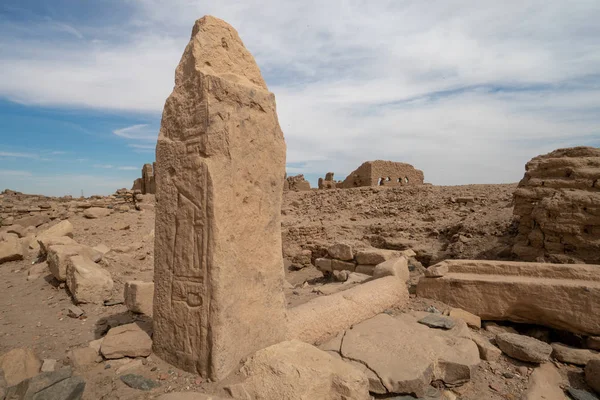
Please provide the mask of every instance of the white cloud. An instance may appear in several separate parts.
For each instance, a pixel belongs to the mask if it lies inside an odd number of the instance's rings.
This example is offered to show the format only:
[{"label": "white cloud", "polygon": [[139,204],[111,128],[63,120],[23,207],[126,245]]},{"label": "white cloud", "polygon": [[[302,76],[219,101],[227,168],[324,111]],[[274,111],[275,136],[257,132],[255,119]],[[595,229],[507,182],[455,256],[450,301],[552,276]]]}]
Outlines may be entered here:
[{"label": "white cloud", "polygon": [[106,169],[110,169],[114,168],[114,166],[109,164],[94,164],[93,167],[96,168]]},{"label": "white cloud", "polygon": [[40,157],[36,154],[31,153],[13,152],[0,151],[0,157],[21,158],[28,158],[33,159],[38,158]]},{"label": "white cloud", "polygon": [[25,177],[32,176],[31,172],[20,170],[12,170],[0,169],[0,176],[22,177]]},{"label": "white cloud", "polygon": [[118,170],[132,171],[135,170],[141,170],[141,168],[132,166],[120,166],[122,167],[117,167]]},{"label": "white cloud", "polygon": [[[425,171],[426,180],[439,184],[516,181],[522,176],[524,164],[531,157],[560,146],[598,143],[600,120],[600,24],[600,8],[595,0],[573,3],[533,0],[494,3],[453,0],[442,3],[407,0],[378,2],[333,0],[327,2],[279,0],[226,2],[138,0],[133,18],[123,27],[107,25],[104,31],[90,32],[74,25],[71,34],[81,40],[47,45],[29,39],[0,36],[2,72],[0,76],[0,96],[27,104],[95,108],[158,115],[173,85],[174,70],[189,36],[194,19],[205,14],[217,15],[236,27],[249,50],[254,54],[272,91],[276,94],[279,118],[288,146],[288,161],[295,172],[323,174],[333,170],[339,180],[366,159],[388,159],[410,162]],[[135,152],[152,151],[158,132],[145,123],[114,130],[114,134],[133,142],[128,144]],[[124,39],[114,44],[114,35]]]},{"label": "white cloud", "polygon": [[123,128],[114,130],[113,133],[118,136],[124,138],[129,139],[149,141],[155,141],[159,135],[157,133],[152,131],[147,124],[137,124]]}]

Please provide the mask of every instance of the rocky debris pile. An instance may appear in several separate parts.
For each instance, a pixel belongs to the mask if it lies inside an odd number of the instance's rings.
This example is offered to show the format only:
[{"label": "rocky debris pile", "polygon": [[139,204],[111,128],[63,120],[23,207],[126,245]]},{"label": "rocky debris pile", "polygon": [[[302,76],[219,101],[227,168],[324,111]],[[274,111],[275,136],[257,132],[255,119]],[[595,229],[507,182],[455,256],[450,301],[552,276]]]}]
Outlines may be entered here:
[{"label": "rocky debris pile", "polygon": [[426,267],[445,259],[511,259],[512,239],[515,233],[513,225],[513,191],[517,185],[474,185],[450,187],[420,185],[388,188],[373,187],[338,190],[289,191],[283,196],[282,219],[282,233],[284,257],[298,268],[308,264],[309,254],[313,265],[316,258],[327,257],[327,248],[334,242],[345,242],[356,248],[371,247],[392,250],[413,250],[417,253],[416,259]]},{"label": "rocky debris pile", "polygon": [[286,191],[290,190],[293,191],[307,191],[311,189],[309,182],[305,180],[304,175],[300,174],[295,176],[286,177],[284,183],[283,190]]},{"label": "rocky debris pile", "polygon": [[530,261],[542,259],[552,262],[567,263],[583,263],[600,264],[600,149],[589,147],[576,147],[557,150],[534,158],[526,164],[526,172],[515,193],[514,215],[519,219],[518,234],[513,251],[521,260]]},{"label": "rocky debris pile", "polygon": [[383,276],[383,271],[388,269],[395,270],[398,275],[405,281],[409,280],[408,259],[416,255],[412,250],[398,251],[373,248],[354,251],[351,245],[344,243],[335,243],[327,249],[328,257],[315,259],[315,267],[325,274],[331,274],[335,271],[350,271],[372,276],[376,275]]},{"label": "rocky debris pile", "polygon": [[427,273],[419,281],[417,288],[417,296],[438,300],[449,305],[467,310],[485,320],[508,320],[521,323],[531,323],[590,336],[600,335],[600,266],[593,265],[557,264],[472,260],[447,260],[429,269],[435,269],[435,273]]}]

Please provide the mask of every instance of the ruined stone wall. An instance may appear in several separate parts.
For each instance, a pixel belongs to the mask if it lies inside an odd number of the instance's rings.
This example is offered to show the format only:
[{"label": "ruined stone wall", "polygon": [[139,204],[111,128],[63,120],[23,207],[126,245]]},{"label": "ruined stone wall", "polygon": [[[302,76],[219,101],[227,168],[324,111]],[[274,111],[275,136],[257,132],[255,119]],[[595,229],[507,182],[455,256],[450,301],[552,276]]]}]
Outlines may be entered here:
[{"label": "ruined stone wall", "polygon": [[318,188],[321,189],[335,189],[337,184],[337,183],[334,179],[334,173],[332,172],[328,172],[325,177],[323,180],[323,178],[319,178],[318,184]]},{"label": "ruined stone wall", "polygon": [[394,186],[419,185],[424,183],[424,175],[422,171],[414,168],[411,164],[397,162],[377,160],[375,161],[367,161],[349,175],[338,187],[348,188],[366,186]]},{"label": "ruined stone wall", "polygon": [[134,182],[132,188],[133,191],[139,190],[143,194],[155,194],[156,192],[155,174],[156,168],[156,163],[150,164],[149,163],[143,165],[141,173],[141,178],[137,178]]},{"label": "ruined stone wall", "polygon": [[299,175],[287,177],[286,180],[287,184],[284,184],[284,190],[303,191],[310,190],[311,188],[309,182],[305,180],[304,175],[300,174]]},{"label": "ruined stone wall", "polygon": [[571,262],[600,263],[600,149],[589,147],[576,147],[556,150],[548,154],[536,157],[527,163],[525,175],[514,194],[514,214],[519,220],[518,235],[512,251],[522,260],[530,261],[542,258],[552,262]]}]

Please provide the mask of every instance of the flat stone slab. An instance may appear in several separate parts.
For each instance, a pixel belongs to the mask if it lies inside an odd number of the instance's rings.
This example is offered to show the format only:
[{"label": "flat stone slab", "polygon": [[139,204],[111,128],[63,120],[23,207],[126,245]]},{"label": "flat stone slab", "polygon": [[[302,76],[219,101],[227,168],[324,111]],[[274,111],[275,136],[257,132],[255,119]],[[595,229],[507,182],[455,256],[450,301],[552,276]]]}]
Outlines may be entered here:
[{"label": "flat stone slab", "polygon": [[448,273],[436,278],[426,277],[421,278],[417,287],[417,296],[437,300],[454,307],[458,307],[478,316],[483,320],[507,320],[520,323],[529,323],[546,326],[579,334],[600,335],[600,266],[594,265],[533,263],[477,260],[447,260],[435,265],[439,267],[448,267]]},{"label": "flat stone slab", "polygon": [[499,347],[504,353],[513,358],[523,361],[537,363],[548,361],[553,350],[551,346],[534,338],[523,335],[508,333],[501,333],[496,336],[496,341]]},{"label": "flat stone slab", "polygon": [[127,374],[120,377],[121,381],[122,381],[128,386],[135,389],[147,391],[151,390],[160,386],[160,384],[150,379],[144,377],[140,375],[132,374]]},{"label": "flat stone slab", "polygon": [[[322,346],[331,351],[338,347],[338,353],[346,360],[351,360],[364,364],[370,371],[370,391],[377,393],[415,394],[420,397],[424,396],[429,385],[434,380],[441,380],[448,384],[459,384],[470,380],[474,369],[480,362],[478,347],[470,338],[470,332],[464,321],[456,321],[456,325],[450,330],[432,329],[417,322],[425,314],[416,312],[395,317],[385,314],[380,314],[355,326],[343,335]],[[374,376],[378,381],[373,381]]]},{"label": "flat stone slab", "polygon": [[447,329],[452,329],[455,325],[455,321],[450,318],[435,314],[430,314],[419,320],[418,322],[431,328]]}]

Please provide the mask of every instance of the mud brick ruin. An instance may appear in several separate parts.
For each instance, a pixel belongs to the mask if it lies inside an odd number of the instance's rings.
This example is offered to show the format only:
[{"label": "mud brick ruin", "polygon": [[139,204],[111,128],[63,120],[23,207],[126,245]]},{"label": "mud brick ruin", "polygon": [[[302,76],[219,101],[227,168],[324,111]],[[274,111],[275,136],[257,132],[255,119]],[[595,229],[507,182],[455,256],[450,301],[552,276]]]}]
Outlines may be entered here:
[{"label": "mud brick ruin", "polygon": [[377,160],[375,161],[368,161],[364,163],[349,175],[342,183],[337,185],[337,187],[348,188],[366,186],[393,186],[420,185],[424,183],[424,175],[422,171],[414,168],[412,165],[404,163],[388,161]]},{"label": "mud brick ruin", "polygon": [[145,164],[142,168],[142,177],[135,180],[131,191],[135,191],[139,190],[141,194],[156,194],[156,188],[155,177],[154,173],[156,169],[156,163],[151,164]]},{"label": "mud brick ruin", "polygon": [[318,188],[321,189],[334,189],[336,188],[338,183],[334,179],[334,173],[332,172],[328,172],[325,177],[323,180],[323,178],[319,178],[318,183]]},{"label": "mud brick ruin", "polygon": [[246,49],[236,31],[222,20],[207,16],[195,23],[190,41],[176,70],[175,88],[165,104],[157,147],[157,195],[155,257],[154,350],[159,356],[176,366],[212,379],[223,378],[247,355],[284,339],[286,328],[280,226],[286,147],[276,114],[274,95],[269,92],[253,57]]},{"label": "mud brick ruin", "polygon": [[514,195],[515,203],[514,214],[519,220],[519,233],[512,251],[523,260],[533,261],[539,258],[554,262],[587,263],[600,264],[600,205],[599,201],[600,191],[600,149],[587,147],[566,148],[533,158],[526,166],[526,172]]},{"label": "mud brick ruin", "polygon": [[284,184],[284,190],[299,191],[306,191],[311,189],[309,181],[306,181],[303,174],[294,176],[286,177]]}]

